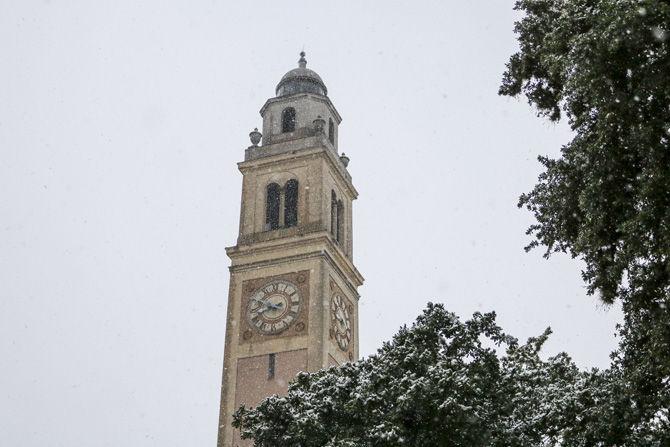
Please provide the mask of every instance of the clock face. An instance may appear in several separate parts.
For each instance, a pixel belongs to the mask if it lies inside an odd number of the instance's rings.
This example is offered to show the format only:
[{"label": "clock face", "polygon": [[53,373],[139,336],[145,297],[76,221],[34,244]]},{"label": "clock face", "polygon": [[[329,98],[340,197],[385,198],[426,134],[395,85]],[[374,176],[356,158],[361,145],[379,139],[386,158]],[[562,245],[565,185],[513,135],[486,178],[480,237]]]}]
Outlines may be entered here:
[{"label": "clock face", "polygon": [[301,297],[297,286],[289,281],[283,280],[274,280],[264,285],[255,291],[250,297],[247,306],[246,313],[246,317],[249,324],[263,334],[271,335],[280,333],[287,329],[296,319],[299,313],[301,305]]},{"label": "clock face", "polygon": [[346,351],[350,343],[352,338],[351,319],[349,311],[347,307],[346,301],[340,294],[336,293],[331,297],[331,326],[334,332],[334,337],[340,349]]}]

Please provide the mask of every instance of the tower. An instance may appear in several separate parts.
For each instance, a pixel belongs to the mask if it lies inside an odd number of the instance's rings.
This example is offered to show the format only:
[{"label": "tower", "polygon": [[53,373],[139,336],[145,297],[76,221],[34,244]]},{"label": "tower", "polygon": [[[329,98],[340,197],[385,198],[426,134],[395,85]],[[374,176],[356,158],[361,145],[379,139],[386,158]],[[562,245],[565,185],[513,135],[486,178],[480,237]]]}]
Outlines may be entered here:
[{"label": "tower", "polygon": [[256,130],[249,135],[253,144],[246,149],[244,160],[237,165],[243,176],[239,234],[236,245],[225,249],[231,261],[218,441],[218,447],[245,445],[231,425],[233,412],[241,405],[254,406],[267,396],[286,392],[288,383],[299,371],[313,371],[358,359],[358,289],[364,279],[353,264],[352,202],[358,197],[347,168],[349,159],[343,154],[338,156],[338,127],[342,119],[327,95],[327,88],[318,74],[307,68],[303,51],[298,67],[285,74],[277,85],[275,97],[268,99],[261,109],[262,134]]}]

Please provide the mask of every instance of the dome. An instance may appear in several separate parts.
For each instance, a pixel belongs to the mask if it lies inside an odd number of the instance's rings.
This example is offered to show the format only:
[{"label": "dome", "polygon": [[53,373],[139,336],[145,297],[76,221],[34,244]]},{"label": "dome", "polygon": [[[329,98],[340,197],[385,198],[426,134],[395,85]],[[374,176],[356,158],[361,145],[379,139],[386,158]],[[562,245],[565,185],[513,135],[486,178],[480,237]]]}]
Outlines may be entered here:
[{"label": "dome", "polygon": [[312,93],[327,96],[327,89],[321,77],[314,71],[306,68],[305,52],[300,53],[299,67],[291,70],[284,75],[276,87],[276,92],[277,96],[285,96],[300,93]]}]

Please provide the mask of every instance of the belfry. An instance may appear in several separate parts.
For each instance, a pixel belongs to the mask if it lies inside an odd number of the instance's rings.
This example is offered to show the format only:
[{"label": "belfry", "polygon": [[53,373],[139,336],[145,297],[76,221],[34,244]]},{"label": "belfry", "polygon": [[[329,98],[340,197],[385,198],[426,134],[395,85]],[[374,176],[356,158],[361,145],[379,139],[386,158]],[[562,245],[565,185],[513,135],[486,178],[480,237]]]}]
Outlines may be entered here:
[{"label": "belfry", "polygon": [[268,99],[261,109],[262,133],[255,129],[250,135],[252,145],[245,149],[244,161],[237,164],[243,176],[239,233],[236,245],[225,249],[231,261],[218,439],[218,447],[252,445],[247,441],[241,441],[239,433],[231,425],[233,412],[243,404],[252,408],[267,396],[286,392],[289,381],[300,371],[313,371],[358,359],[358,289],[364,279],[353,264],[352,203],[358,196],[347,168],[349,158],[338,150],[338,136],[341,117],[327,95],[327,89],[319,74],[307,68],[303,51],[298,67],[286,73],[277,85],[275,97]]}]

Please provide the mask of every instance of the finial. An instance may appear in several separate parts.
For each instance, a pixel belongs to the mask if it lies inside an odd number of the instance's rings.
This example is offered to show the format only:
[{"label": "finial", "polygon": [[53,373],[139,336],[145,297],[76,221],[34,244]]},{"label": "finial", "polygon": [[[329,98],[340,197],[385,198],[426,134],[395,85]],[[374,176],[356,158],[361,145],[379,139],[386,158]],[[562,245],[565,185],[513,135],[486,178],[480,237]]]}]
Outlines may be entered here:
[{"label": "finial", "polygon": [[339,156],[340,160],[345,168],[347,168],[350,161],[350,159],[344,152]]},{"label": "finial", "polygon": [[300,52],[299,67],[302,68],[306,68],[307,60],[306,62],[305,55],[306,55],[304,51],[302,51]]},{"label": "finial", "polygon": [[254,129],[249,135],[251,141],[253,146],[257,147],[259,142],[261,141],[262,134],[259,132],[257,128],[254,128]]}]

